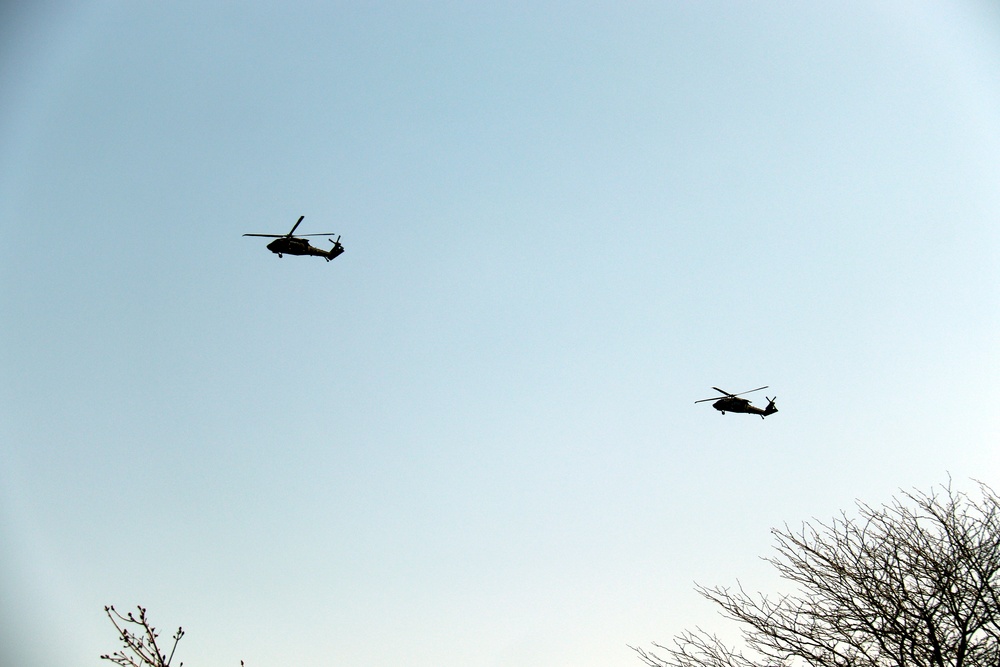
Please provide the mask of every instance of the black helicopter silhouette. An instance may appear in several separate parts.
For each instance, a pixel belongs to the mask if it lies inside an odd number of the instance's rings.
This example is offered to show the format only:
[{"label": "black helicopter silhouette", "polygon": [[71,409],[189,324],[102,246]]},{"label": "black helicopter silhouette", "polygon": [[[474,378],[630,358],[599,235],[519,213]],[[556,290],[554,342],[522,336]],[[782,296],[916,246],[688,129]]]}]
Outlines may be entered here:
[{"label": "black helicopter silhouette", "polygon": [[739,398],[739,396],[768,388],[765,386],[756,389],[734,394],[725,391],[716,387],[711,387],[720,393],[724,394],[724,398],[708,398],[695,401],[695,403],[714,401],[713,407],[718,410],[724,415],[727,412],[754,414],[760,415],[762,419],[767,416],[779,412],[775,405],[776,397],[767,399],[769,402],[765,409],[761,409],[752,405],[749,399]]},{"label": "black helicopter silhouette", "polygon": [[324,257],[327,261],[331,261],[344,252],[344,248],[341,244],[339,234],[336,240],[328,239],[335,245],[328,251],[313,246],[304,238],[315,236],[332,236],[333,233],[322,233],[294,236],[294,232],[305,217],[301,216],[288,234],[282,235],[247,233],[242,236],[274,238],[275,240],[267,245],[267,249],[281,257],[285,254],[294,255],[310,255]]}]

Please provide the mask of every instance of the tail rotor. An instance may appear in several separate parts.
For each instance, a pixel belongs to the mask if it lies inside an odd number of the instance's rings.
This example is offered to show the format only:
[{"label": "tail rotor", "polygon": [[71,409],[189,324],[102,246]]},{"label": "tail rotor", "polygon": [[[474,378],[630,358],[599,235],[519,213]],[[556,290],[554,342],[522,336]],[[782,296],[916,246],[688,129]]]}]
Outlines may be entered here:
[{"label": "tail rotor", "polygon": [[339,234],[336,240],[331,238],[327,239],[332,243],[333,243],[333,247],[328,251],[327,261],[334,259],[344,252],[344,248],[340,242],[341,237]]},{"label": "tail rotor", "polygon": [[776,413],[778,410],[775,405],[776,397],[772,398],[767,398],[768,403],[764,411],[764,416]]}]

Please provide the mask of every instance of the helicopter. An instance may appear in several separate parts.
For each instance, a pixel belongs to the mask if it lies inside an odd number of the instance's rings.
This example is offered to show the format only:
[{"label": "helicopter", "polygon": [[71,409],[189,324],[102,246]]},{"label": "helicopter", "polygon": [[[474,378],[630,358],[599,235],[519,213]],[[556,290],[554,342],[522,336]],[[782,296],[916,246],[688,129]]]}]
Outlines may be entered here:
[{"label": "helicopter", "polygon": [[313,246],[304,238],[315,236],[332,236],[332,233],[309,234],[300,236],[294,236],[294,232],[301,223],[305,216],[303,215],[298,220],[287,235],[246,233],[242,236],[275,238],[266,247],[281,258],[284,254],[297,255],[310,255],[323,257],[329,262],[344,252],[344,247],[340,244],[340,234],[336,240],[328,239],[335,245],[328,251]]},{"label": "helicopter", "polygon": [[771,414],[778,412],[778,410],[775,406],[776,397],[766,399],[769,401],[767,406],[763,409],[753,406],[749,399],[739,398],[739,396],[768,388],[764,386],[759,388],[735,394],[727,392],[717,387],[711,387],[725,396],[722,398],[712,398],[702,399],[694,402],[698,403],[710,401],[715,401],[712,407],[720,411],[723,415],[727,412],[754,414],[760,415],[762,419]]}]

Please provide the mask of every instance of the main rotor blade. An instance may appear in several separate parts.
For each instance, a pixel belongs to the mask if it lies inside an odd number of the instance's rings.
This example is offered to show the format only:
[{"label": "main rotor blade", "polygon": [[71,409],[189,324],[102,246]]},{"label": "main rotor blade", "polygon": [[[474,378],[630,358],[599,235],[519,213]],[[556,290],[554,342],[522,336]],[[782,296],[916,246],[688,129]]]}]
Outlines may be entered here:
[{"label": "main rotor blade", "polygon": [[334,233],[330,232],[332,233],[318,233],[301,235],[297,235],[296,238],[310,237],[319,236],[330,236]]},{"label": "main rotor blade", "polygon": [[283,238],[287,235],[262,234],[247,233],[242,236],[260,237],[275,238]]},{"label": "main rotor blade", "polygon": [[291,230],[286,236],[291,237],[294,233],[295,229],[299,226],[304,218],[304,214],[303,216],[300,216],[300,217]]},{"label": "main rotor blade", "polygon": [[721,393],[727,396],[731,397],[736,395],[713,386],[712,388]]},{"label": "main rotor blade", "polygon": [[694,402],[697,403],[710,401],[714,401],[723,400],[718,397],[714,397],[712,398],[702,399]]},{"label": "main rotor blade", "polygon": [[757,391],[768,388],[768,386],[764,386],[759,388],[743,392],[739,394],[735,394],[735,396],[739,396],[747,393],[751,393]]}]

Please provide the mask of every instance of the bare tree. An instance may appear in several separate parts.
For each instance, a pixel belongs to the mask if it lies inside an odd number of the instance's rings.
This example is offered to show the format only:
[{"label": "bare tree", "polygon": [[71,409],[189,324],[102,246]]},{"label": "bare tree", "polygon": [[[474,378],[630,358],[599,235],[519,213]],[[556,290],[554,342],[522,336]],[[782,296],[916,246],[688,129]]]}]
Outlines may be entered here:
[{"label": "bare tree", "polygon": [[[169,657],[161,651],[157,642],[158,634],[148,619],[145,608],[138,606],[138,617],[129,611],[126,616],[122,615],[111,605],[105,607],[105,612],[118,632],[119,638],[124,648],[110,655],[102,655],[101,659],[108,660],[123,667],[169,667],[179,641],[185,635],[181,626],[173,636],[173,644]],[[177,667],[183,667],[182,663]]]},{"label": "bare tree", "polygon": [[742,587],[696,587],[700,594],[720,607],[724,616],[741,626],[744,646],[734,648],[702,629],[682,633],[668,646],[653,643],[653,650],[632,647],[649,667],[997,667],[1000,663],[1000,499],[990,487],[980,483],[978,501],[952,489],[950,484],[930,493],[904,492],[902,498],[876,509],[860,502],[856,519],[844,513],[829,523],[807,522],[799,529],[774,529],[776,555],[766,559],[795,592],[774,596],[748,594]]},{"label": "bare tree", "polygon": [[[138,606],[138,616],[131,612],[123,616],[111,605],[104,608],[106,614],[116,629],[123,648],[112,654],[100,655],[101,659],[110,661],[122,667],[169,667],[179,642],[185,633],[181,626],[172,637],[173,643],[168,657],[161,650],[157,642],[158,634],[150,622],[144,607]],[[240,666],[244,667],[244,661],[240,660]],[[183,667],[182,661],[177,667]]]}]

